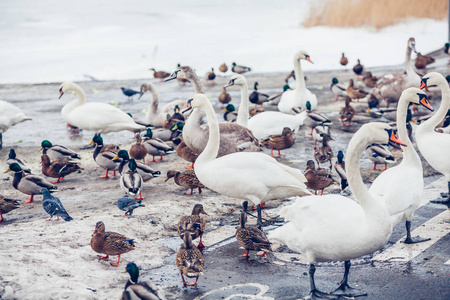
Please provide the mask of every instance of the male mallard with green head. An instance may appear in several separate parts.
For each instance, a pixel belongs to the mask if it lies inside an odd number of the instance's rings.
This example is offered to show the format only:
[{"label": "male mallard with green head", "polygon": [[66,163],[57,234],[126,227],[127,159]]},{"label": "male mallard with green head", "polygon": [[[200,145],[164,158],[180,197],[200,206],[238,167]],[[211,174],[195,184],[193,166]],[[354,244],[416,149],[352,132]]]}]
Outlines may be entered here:
[{"label": "male mallard with green head", "polygon": [[149,281],[145,282],[138,282],[139,276],[139,269],[135,263],[131,262],[127,264],[126,269],[122,273],[129,273],[130,277],[125,286],[122,296],[122,300],[142,299],[143,300],[164,300],[166,299],[164,291],[162,288],[157,286],[153,283]]}]

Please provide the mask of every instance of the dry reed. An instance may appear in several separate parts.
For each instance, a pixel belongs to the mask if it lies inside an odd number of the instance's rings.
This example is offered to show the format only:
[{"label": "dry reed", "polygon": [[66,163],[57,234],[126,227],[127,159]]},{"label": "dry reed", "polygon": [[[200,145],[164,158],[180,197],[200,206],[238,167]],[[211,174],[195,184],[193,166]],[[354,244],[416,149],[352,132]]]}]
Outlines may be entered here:
[{"label": "dry reed", "polygon": [[306,27],[320,26],[341,27],[358,27],[362,26],[371,27],[377,29],[396,24],[408,18],[430,18],[440,20],[446,19],[448,11],[448,0],[328,0],[312,6],[307,19],[303,25]]}]

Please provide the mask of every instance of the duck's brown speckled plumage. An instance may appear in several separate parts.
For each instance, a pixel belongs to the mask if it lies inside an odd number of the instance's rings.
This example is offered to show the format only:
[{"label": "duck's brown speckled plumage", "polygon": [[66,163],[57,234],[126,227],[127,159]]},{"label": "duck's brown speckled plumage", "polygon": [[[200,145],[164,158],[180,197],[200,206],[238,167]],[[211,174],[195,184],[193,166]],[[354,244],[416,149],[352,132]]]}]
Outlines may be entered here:
[{"label": "duck's brown speckled plumage", "polygon": [[184,286],[188,285],[185,283],[183,275],[189,277],[189,278],[196,277],[197,279],[194,285],[196,285],[199,276],[203,275],[204,263],[204,259],[202,253],[193,245],[191,236],[189,232],[186,232],[183,238],[184,242],[178,252],[177,252],[175,260],[177,268],[178,268],[181,274]]},{"label": "duck's brown speckled plumage", "polygon": [[355,111],[351,105],[349,103],[353,101],[347,96],[345,96],[345,106],[341,108],[340,112],[339,113],[339,119],[342,123],[342,125],[346,126],[350,126],[354,115],[355,115]]},{"label": "duck's brown speckled plumage", "polygon": [[366,86],[372,88],[374,88],[376,85],[379,78],[380,77],[373,76],[371,72],[366,72],[363,77],[363,80]]},{"label": "duck's brown speckled plumage", "polygon": [[49,156],[44,153],[41,157],[42,170],[42,174],[49,177],[56,178],[60,179],[72,173],[83,170],[77,163],[65,161],[55,161],[51,162]]},{"label": "duck's brown speckled plumage", "polygon": [[271,149],[271,153],[273,157],[273,151],[274,149],[279,151],[282,150],[292,147],[294,145],[295,141],[293,137],[294,132],[289,128],[285,127],[283,130],[282,134],[274,135],[268,137],[260,141],[261,145],[269,149]]},{"label": "duck's brown speckled plumage", "polygon": [[[181,141],[178,145],[176,149],[176,151],[177,155],[189,162],[190,162],[193,164],[196,160],[198,156],[198,154],[193,151],[188,147],[187,146],[184,141]],[[179,137],[180,139],[182,138],[180,137]]]},{"label": "duck's brown speckled plumage", "polygon": [[228,104],[231,100],[231,95],[228,93],[227,93],[225,88],[223,88],[222,92],[219,94],[218,99],[220,103],[224,104]]},{"label": "duck's brown speckled plumage", "polygon": [[19,208],[20,204],[20,203],[18,200],[7,198],[0,194],[0,223],[3,219],[3,217],[2,215],[7,213],[15,209]]},{"label": "duck's brown speckled plumage", "polygon": [[147,150],[145,146],[145,145],[142,144],[142,139],[140,133],[137,133],[135,134],[136,144],[132,145],[129,152],[131,158],[138,160],[144,159],[147,154]]},{"label": "duck's brown speckled plumage", "polygon": [[169,74],[171,73],[168,73],[164,71],[157,71],[153,68],[149,69],[153,71],[153,74],[154,78],[164,79],[165,78],[171,75]]},{"label": "duck's brown speckled plumage", "polygon": [[193,209],[191,216],[182,216],[179,221],[177,227],[177,232],[181,239],[184,239],[185,232],[189,232],[191,234],[192,240],[194,240],[203,234],[205,230],[206,226],[206,221],[200,215],[201,213],[206,214],[203,208],[203,204],[196,204]]},{"label": "duck's brown speckled plumage", "polygon": [[335,181],[330,173],[324,171],[316,170],[315,168],[315,164],[313,160],[308,160],[307,163],[307,171],[305,172],[305,176],[307,180],[306,185],[309,189],[313,189],[315,192],[315,194],[317,194],[317,190],[322,190],[322,194],[323,194],[323,190],[327,187],[331,186]]},{"label": "duck's brown speckled plumage", "polygon": [[330,162],[330,169],[332,166],[332,162],[333,152],[331,148],[328,144],[330,140],[333,140],[330,135],[326,134],[325,134],[322,141],[322,146],[314,148],[314,156],[318,164],[318,168],[320,171],[320,163],[324,163],[328,161]]},{"label": "duck's brown speckled plumage", "polygon": [[237,241],[247,252],[246,257],[249,250],[256,251],[272,251],[271,244],[266,236],[263,231],[256,227],[246,227],[245,223],[247,222],[247,217],[245,212],[241,212],[240,219],[240,225],[237,229],[235,235]]},{"label": "duck's brown speckled plumage", "polygon": [[367,92],[362,88],[355,86],[354,85],[353,79],[350,79],[349,81],[349,85],[346,90],[348,96],[353,100],[353,99],[358,100],[367,96],[368,94],[368,92]]},{"label": "duck's brown speckled plumage", "polygon": [[133,239],[130,239],[121,234],[113,232],[105,232],[105,226],[103,222],[99,221],[96,225],[94,232],[91,239],[91,247],[96,253],[106,254],[106,260],[109,255],[119,255],[119,259],[117,263],[112,265],[118,266],[120,259],[120,255],[128,252],[135,249],[135,245]]},{"label": "duck's brown speckled plumage", "polygon": [[200,194],[201,192],[201,188],[204,188],[204,186],[198,179],[193,169],[192,169],[181,172],[173,170],[169,170],[167,173],[167,177],[165,181],[167,181],[171,178],[174,178],[174,180],[177,185],[191,189],[190,195],[194,194],[193,193],[193,189],[198,188]]}]

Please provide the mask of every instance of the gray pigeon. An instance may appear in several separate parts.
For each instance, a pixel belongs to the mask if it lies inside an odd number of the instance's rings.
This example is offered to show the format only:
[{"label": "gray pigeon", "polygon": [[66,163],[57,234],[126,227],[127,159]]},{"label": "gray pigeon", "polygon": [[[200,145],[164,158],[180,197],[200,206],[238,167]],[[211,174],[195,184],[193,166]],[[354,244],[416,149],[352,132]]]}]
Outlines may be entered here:
[{"label": "gray pigeon", "polygon": [[119,209],[124,211],[126,212],[124,216],[125,216],[129,215],[130,217],[133,213],[133,210],[139,207],[145,207],[145,205],[141,204],[141,201],[143,200],[137,200],[134,198],[132,198],[127,195],[125,195],[125,196],[119,199],[118,200],[117,205]]},{"label": "gray pigeon", "polygon": [[58,217],[56,221],[59,221],[59,217],[66,221],[70,221],[74,219],[73,218],[69,216],[65,209],[64,208],[59,198],[52,196],[47,188],[43,188],[42,187],[41,192],[43,195],[43,202],[42,204],[45,211],[50,215],[50,219],[46,220],[48,221],[52,220],[53,215]]}]

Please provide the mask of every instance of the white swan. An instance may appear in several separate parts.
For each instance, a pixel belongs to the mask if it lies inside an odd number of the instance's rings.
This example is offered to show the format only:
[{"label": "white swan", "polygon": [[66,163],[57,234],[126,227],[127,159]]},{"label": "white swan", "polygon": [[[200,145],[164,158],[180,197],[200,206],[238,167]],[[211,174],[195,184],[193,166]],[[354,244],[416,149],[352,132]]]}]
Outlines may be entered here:
[{"label": "white swan", "polygon": [[22,122],[32,119],[24,114],[21,109],[3,100],[0,100],[0,149],[2,149],[2,134],[7,131],[10,127]]},{"label": "white swan", "polygon": [[280,112],[270,111],[262,112],[249,119],[248,100],[248,86],[246,78],[242,75],[236,74],[231,77],[228,84],[223,87],[226,88],[232,86],[239,86],[241,90],[241,101],[238,113],[237,123],[250,129],[255,137],[260,140],[266,138],[271,135],[281,134],[284,128],[287,127],[294,131],[298,130],[303,123],[307,116],[306,111],[296,115],[287,114]]},{"label": "white swan", "polygon": [[69,82],[64,82],[60,87],[60,98],[68,91],[73,91],[78,95],[77,99],[67,104],[62,108],[61,113],[62,117],[69,125],[78,127],[79,128],[92,131],[96,133],[105,133],[123,131],[121,130],[138,131],[145,130],[144,126],[135,123],[133,119],[127,114],[121,110],[109,104],[98,102],[86,102],[86,95],[83,89],[75,83]]},{"label": "white swan", "polygon": [[296,90],[286,90],[281,97],[278,107],[279,111],[289,114],[295,114],[296,111],[292,110],[300,107],[300,108],[304,110],[306,109],[306,102],[310,101],[312,111],[317,105],[317,99],[316,95],[312,94],[306,87],[303,72],[302,72],[300,60],[304,59],[312,63],[309,55],[305,50],[300,50],[295,54],[294,59],[294,67],[296,82]]},{"label": "white swan", "polygon": [[273,158],[263,153],[251,152],[243,152],[233,153],[217,158],[221,136],[219,130],[219,124],[213,108],[206,95],[198,93],[187,103],[194,108],[202,109],[206,114],[210,129],[210,133],[207,146],[194,163],[194,170],[199,180],[207,187],[221,194],[228,196],[252,201],[258,207],[258,224],[262,225],[260,203],[273,199],[280,199],[293,196],[301,196],[310,194],[305,185],[306,179],[300,170],[289,167],[279,163]]},{"label": "white swan", "polygon": [[420,88],[436,86],[441,89],[442,98],[441,103],[439,108],[433,116],[418,126],[416,130],[416,139],[417,145],[422,155],[433,168],[443,174],[444,174],[448,183],[448,193],[441,193],[442,197],[446,198],[444,202],[450,201],[450,135],[442,133],[435,132],[435,128],[444,118],[450,106],[450,88],[445,78],[440,74],[436,72],[432,72],[425,75],[422,79],[422,84]]},{"label": "white swan", "polygon": [[183,110],[186,106],[186,101],[181,99],[172,101],[168,103],[159,109],[159,95],[158,91],[156,87],[153,83],[145,83],[140,86],[141,95],[139,98],[139,100],[146,91],[150,91],[152,95],[152,99],[150,104],[147,110],[145,118],[147,123],[153,126],[158,127],[162,127],[167,118],[167,115],[173,115],[175,107],[177,105]]},{"label": "white swan", "polygon": [[288,223],[270,232],[268,236],[285,244],[291,249],[304,254],[310,265],[309,271],[312,297],[329,296],[316,289],[314,279],[315,268],[314,263],[333,260],[345,261],[345,274],[340,286],[334,293],[346,296],[356,296],[347,285],[347,278],[350,266],[350,260],[372,253],[382,248],[389,239],[392,232],[389,213],[379,199],[370,193],[364,185],[359,168],[360,157],[366,146],[375,142],[379,143],[400,142],[395,136],[391,127],[387,124],[374,122],[363,125],[354,135],[349,143],[346,155],[347,159],[346,165],[348,182],[357,202],[340,195],[310,196],[297,199],[295,203],[282,209],[280,213]]},{"label": "white swan", "polygon": [[[219,123],[220,129],[220,144],[218,156],[221,156],[236,152],[250,152],[261,151],[259,143],[250,130],[236,123],[224,122]],[[203,118],[206,116],[202,109],[194,109],[183,127],[183,140],[190,150],[196,153],[201,153],[206,146],[209,135],[209,129],[208,125],[202,125]],[[196,93],[204,93],[202,84],[198,77],[189,66],[182,66],[172,73],[172,75],[164,81],[171,80],[177,78],[183,78],[189,80],[194,86]]]},{"label": "white swan", "polygon": [[410,244],[425,241],[430,239],[411,238],[410,230],[411,222],[414,212],[419,206],[422,198],[423,190],[423,170],[421,160],[408,136],[406,125],[407,110],[410,103],[420,104],[431,110],[433,110],[427,99],[427,95],[417,88],[408,88],[402,94],[399,100],[397,110],[397,125],[399,138],[407,144],[403,149],[403,158],[400,164],[380,174],[374,181],[369,190],[373,194],[378,195],[386,205],[387,210],[391,216],[391,220],[392,226],[399,224],[405,217],[406,223],[407,236],[405,242]]}]

